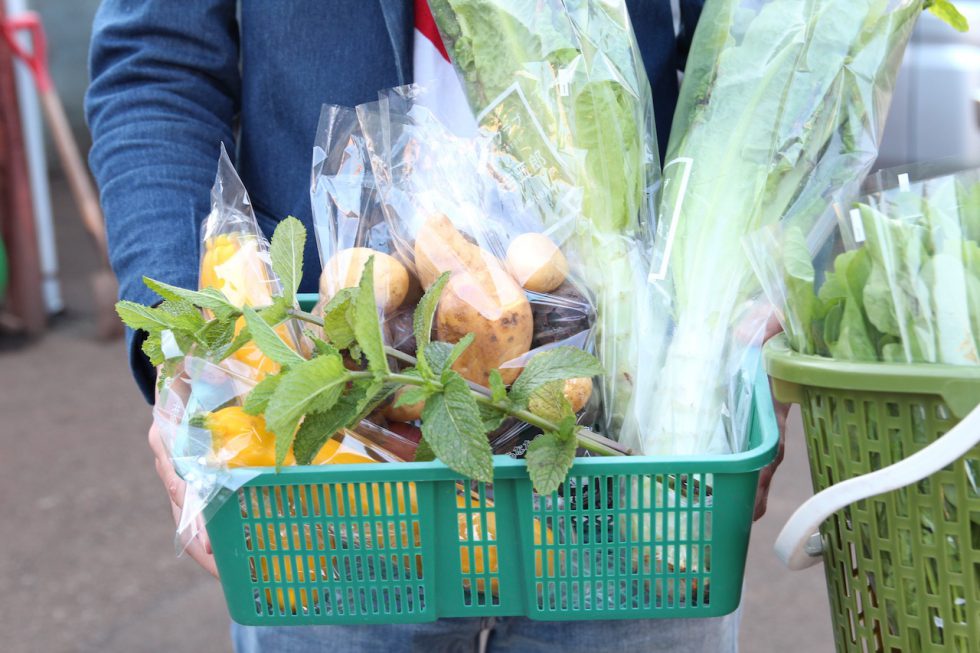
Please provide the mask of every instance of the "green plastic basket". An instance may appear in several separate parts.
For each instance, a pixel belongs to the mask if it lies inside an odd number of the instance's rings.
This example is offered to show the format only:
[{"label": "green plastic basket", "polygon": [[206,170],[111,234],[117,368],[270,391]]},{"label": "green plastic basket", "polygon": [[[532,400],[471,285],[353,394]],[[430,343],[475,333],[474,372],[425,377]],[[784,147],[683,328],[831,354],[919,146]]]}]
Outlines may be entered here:
[{"label": "green plastic basket", "polygon": [[[980,481],[980,446],[953,464],[916,484],[855,503],[834,515],[821,526],[825,568],[837,651],[849,653],[875,651],[910,653],[926,651],[980,652],[980,499],[976,483]],[[980,367],[841,362],[792,352],[783,336],[769,342],[763,354],[777,400],[801,404],[814,490],[886,467],[918,451],[948,431],[980,402]]]},{"label": "green plastic basket", "polygon": [[578,458],[562,488],[548,498],[534,494],[524,462],[500,455],[494,458],[494,484],[472,484],[438,462],[318,466],[264,471],[232,495],[208,520],[207,529],[231,617],[240,624],[270,626],[425,622],[444,617],[523,616],[543,620],[565,620],[719,616],[732,612],[739,604],[759,471],[775,458],[778,436],[766,376],[760,372],[755,384],[748,452],[727,456]]}]

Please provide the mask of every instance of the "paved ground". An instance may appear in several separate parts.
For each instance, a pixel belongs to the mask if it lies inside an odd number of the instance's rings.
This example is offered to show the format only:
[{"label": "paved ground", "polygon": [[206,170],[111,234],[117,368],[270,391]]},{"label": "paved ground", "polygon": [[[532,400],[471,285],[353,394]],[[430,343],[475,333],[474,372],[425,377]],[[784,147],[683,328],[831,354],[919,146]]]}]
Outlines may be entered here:
[{"label": "paved ground", "polygon": [[[172,543],[173,528],[145,439],[149,411],[130,380],[121,343],[106,345],[93,341],[87,277],[92,251],[65,200],[65,184],[55,181],[62,277],[69,312],[44,339],[16,351],[0,352],[0,588],[0,629],[5,653],[146,653],[229,650],[226,612],[218,584],[188,561],[175,559]],[[794,415],[786,461],[774,483],[768,516],[754,530],[744,605],[742,651],[750,653],[825,653],[833,649],[822,574],[818,567],[801,574],[784,571],[771,553],[771,545],[784,519],[809,493],[809,481],[798,418]]]}]

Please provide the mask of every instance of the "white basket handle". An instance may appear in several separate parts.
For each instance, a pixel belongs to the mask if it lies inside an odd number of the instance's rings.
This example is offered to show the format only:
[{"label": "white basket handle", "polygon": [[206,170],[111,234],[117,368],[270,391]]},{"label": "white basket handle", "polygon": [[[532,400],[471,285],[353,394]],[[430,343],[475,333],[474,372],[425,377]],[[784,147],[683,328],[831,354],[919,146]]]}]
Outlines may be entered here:
[{"label": "white basket handle", "polygon": [[907,458],[879,470],[838,483],[814,495],[795,511],[784,526],[776,540],[774,548],[777,555],[789,569],[798,570],[809,567],[821,561],[822,542],[818,531],[820,524],[836,512],[852,503],[915,483],[947,466],[968,452],[980,442],[980,406],[977,406],[951,430],[931,444]]}]

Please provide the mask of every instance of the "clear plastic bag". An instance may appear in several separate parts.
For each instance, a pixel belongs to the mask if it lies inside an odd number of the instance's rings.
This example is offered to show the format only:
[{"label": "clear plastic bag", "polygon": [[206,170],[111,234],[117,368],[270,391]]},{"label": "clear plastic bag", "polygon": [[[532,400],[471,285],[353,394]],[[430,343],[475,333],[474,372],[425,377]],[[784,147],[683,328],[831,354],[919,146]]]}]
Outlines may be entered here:
[{"label": "clear plastic bag", "polygon": [[326,304],[343,289],[356,286],[368,257],[375,256],[375,294],[383,324],[394,317],[403,305],[410,304],[420,296],[418,285],[401,262],[391,256],[393,252],[390,237],[379,200],[364,141],[355,111],[345,107],[323,105],[314,147],[311,183],[311,198],[314,228],[321,258],[320,301],[313,313],[321,315]]},{"label": "clear plastic bag", "polygon": [[639,430],[629,434],[628,443],[647,454],[727,453],[746,440],[748,411],[736,403],[745,393],[733,391],[752,370],[764,324],[757,306],[761,293],[741,244],[743,236],[780,221],[808,233],[838,198],[851,194],[873,165],[902,54],[923,4],[920,0],[820,0],[812,3],[793,0],[708,0],[693,41],[667,155],[650,280],[650,292],[658,307],[650,324],[643,330],[650,342],[633,408]]},{"label": "clear plastic bag", "polygon": [[654,221],[654,198],[659,184],[660,168],[652,99],[646,72],[623,0],[549,0],[522,4],[507,0],[430,0],[432,12],[481,128],[497,134],[500,145],[527,179],[524,183],[536,196],[535,203],[550,210],[542,214],[546,229],[571,218],[573,226],[561,246],[572,265],[573,272],[594,295],[597,309],[597,354],[606,371],[600,387],[604,407],[603,430],[609,437],[618,438],[635,385],[643,345],[635,321],[649,310],[646,295],[635,291],[645,283],[647,264],[645,253]]},{"label": "clear plastic bag", "polygon": [[821,355],[843,360],[975,365],[980,363],[980,183],[980,169],[929,177],[937,168],[932,164],[884,170],[870,179],[864,190],[876,189],[851,202],[836,205],[840,228],[823,242],[808,243],[799,228],[771,229],[750,238],[754,264],[771,300],[777,305],[793,348],[802,353]]},{"label": "clear plastic bag", "polygon": [[[217,363],[191,354],[185,356],[170,376],[165,379],[153,411],[155,424],[177,472],[187,485],[177,529],[177,551],[183,551],[200,532],[206,522],[242,485],[275,465],[275,436],[266,429],[264,418],[247,414],[241,407],[248,394],[256,386],[255,369],[231,358]],[[373,425],[364,424],[355,429],[341,430],[328,440],[313,460],[313,465],[400,462],[413,458],[415,443]],[[290,452],[284,464],[295,465],[295,459]]]},{"label": "clear plastic bag", "polygon": [[558,345],[592,348],[594,312],[589,292],[570,270],[576,266],[566,258],[561,249],[575,223],[571,218],[545,227],[543,216],[552,208],[538,203],[536,192],[511,155],[500,149],[494,136],[458,137],[445,127],[419,99],[427,92],[419,86],[408,86],[381,92],[379,101],[357,107],[394,250],[394,257],[407,262],[422,288],[428,288],[445,272],[451,273],[436,313],[435,339],[453,344],[471,332],[475,340],[454,366],[469,382],[488,388],[490,371],[498,368],[505,383],[513,382],[533,354]]},{"label": "clear plastic bag", "polygon": [[[246,190],[222,144],[215,181],[211,193],[211,211],[202,226],[202,238],[199,280],[199,287],[219,290],[234,306],[259,308],[271,305],[273,296],[282,292],[282,287],[272,268],[268,242],[258,225]],[[279,370],[279,366],[265,355],[254,343],[249,342],[233,353],[232,358],[254,368],[256,381]],[[280,337],[297,352],[304,353],[308,350],[301,331],[294,321],[287,321],[276,327]],[[235,325],[236,336],[244,327],[244,318],[240,318]]]}]

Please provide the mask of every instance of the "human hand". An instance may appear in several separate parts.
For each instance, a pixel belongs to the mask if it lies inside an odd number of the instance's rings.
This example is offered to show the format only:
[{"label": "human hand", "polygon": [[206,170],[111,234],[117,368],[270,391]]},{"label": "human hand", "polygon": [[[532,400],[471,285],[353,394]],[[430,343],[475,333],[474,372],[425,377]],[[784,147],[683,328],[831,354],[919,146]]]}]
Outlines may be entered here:
[{"label": "human hand", "polygon": [[[764,468],[760,472],[756,495],[753,520],[758,520],[764,515],[767,509],[768,496],[772,479],[776,469],[783,461],[785,450],[786,426],[790,405],[780,402],[773,398],[773,405],[777,423],[779,437],[776,457],[771,464]],[[781,324],[773,317],[767,322],[763,342],[767,341],[782,331]]]},{"label": "human hand", "polygon": [[[154,454],[156,471],[168,493],[171,511],[175,524],[179,524],[186,488],[186,484],[176,472],[162,439],[160,431],[155,421],[149,429],[148,438],[150,447]],[[197,536],[192,539],[185,550],[188,555],[206,571],[217,579],[218,575],[209,540],[202,523],[197,530]]]}]

